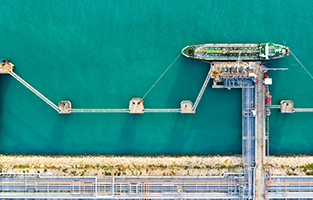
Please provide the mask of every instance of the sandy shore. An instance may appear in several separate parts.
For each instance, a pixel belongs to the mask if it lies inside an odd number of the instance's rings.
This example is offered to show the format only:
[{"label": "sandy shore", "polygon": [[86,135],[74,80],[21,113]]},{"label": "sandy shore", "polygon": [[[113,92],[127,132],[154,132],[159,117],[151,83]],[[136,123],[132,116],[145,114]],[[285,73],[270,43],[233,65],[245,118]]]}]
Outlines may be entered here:
[{"label": "sandy shore", "polygon": [[39,156],[5,155],[0,155],[0,164],[5,167],[13,165],[45,165],[49,166],[50,165],[67,167],[71,167],[73,165],[94,165],[98,164],[107,165],[139,165],[164,165],[168,166],[175,165],[208,165],[213,166],[217,164],[234,165],[239,165],[241,162],[241,156],[183,156],[179,157],[161,156],[154,157],[128,156]]},{"label": "sandy shore", "polygon": [[294,167],[298,167],[306,165],[313,163],[313,156],[307,156],[304,155],[300,156],[270,156],[269,160],[269,164],[274,167],[277,168],[277,167],[281,167],[281,165],[285,166]]},{"label": "sandy shore", "polygon": [[[34,156],[12,155],[0,155],[0,165],[2,173],[38,173],[42,175],[47,175],[62,176],[66,175],[83,176],[96,176],[100,177],[109,176],[167,176],[216,176],[231,172],[239,172],[242,168],[242,160],[240,155],[228,156],[180,156],[176,157],[168,156],[83,156]],[[270,156],[269,163],[273,175],[309,175],[311,168],[303,167],[313,163],[313,156]]]}]

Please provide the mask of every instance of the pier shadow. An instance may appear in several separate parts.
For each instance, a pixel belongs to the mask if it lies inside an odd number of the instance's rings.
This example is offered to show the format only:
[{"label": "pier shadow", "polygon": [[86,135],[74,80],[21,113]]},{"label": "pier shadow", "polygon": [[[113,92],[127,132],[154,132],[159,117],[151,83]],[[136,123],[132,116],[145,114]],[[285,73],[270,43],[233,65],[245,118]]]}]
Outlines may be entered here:
[{"label": "pier shadow", "polygon": [[68,118],[71,116],[68,114],[59,114],[56,118],[56,119],[53,126],[52,131],[51,131],[49,140],[48,140],[46,145],[50,147],[48,151],[47,149],[47,153],[52,154],[64,154],[64,151],[63,153],[61,152],[64,138],[65,136],[65,127],[66,129]]},{"label": "pier shadow", "polygon": [[270,150],[270,154],[280,154],[283,152],[287,153],[289,148],[284,146],[283,142],[284,134],[283,130],[284,130],[281,126],[286,124],[286,121],[289,116],[290,118],[292,114],[281,114],[279,110],[280,109],[273,109],[271,114],[270,119],[269,125],[270,125],[269,133],[270,145],[269,143]]},{"label": "pier shadow", "polygon": [[[35,145],[29,142],[31,138],[35,138],[36,141],[40,141],[41,144],[44,140],[46,139],[42,137],[42,134],[38,132],[29,125],[19,117],[16,113],[9,110],[8,109],[7,114],[11,120],[16,122],[16,124],[19,124],[19,127],[22,127],[22,131],[20,130],[17,131],[13,129],[13,130],[9,129],[9,130],[2,128],[5,126],[1,126],[1,143],[0,152],[6,154],[36,154],[40,153],[40,150],[28,147]],[[8,146],[2,142],[11,142],[9,141],[14,141],[15,142],[11,145],[12,147]],[[5,140],[2,138],[5,134],[6,136],[7,137],[11,139],[9,140]],[[27,133],[31,133],[31,135],[25,134]],[[1,118],[0,120],[3,121]]]},{"label": "pier shadow", "polygon": [[190,143],[190,137],[192,137],[190,133],[190,129],[188,126],[191,122],[193,117],[189,114],[177,114],[173,125],[169,133],[169,138],[168,143],[166,149],[168,150],[167,154],[182,155],[188,154],[188,149],[186,149]]},{"label": "pier shadow", "polygon": [[[9,75],[1,75],[0,80],[0,90],[1,94],[0,99],[0,119],[2,123],[4,121],[2,120],[4,116],[3,117],[4,103],[5,95],[8,89],[8,85],[11,80]],[[2,146],[3,138],[3,126],[1,122],[0,131],[0,143],[1,145],[0,149],[3,149],[1,148],[3,145]]]},{"label": "pier shadow", "polygon": [[142,117],[140,115],[136,114],[128,114],[126,117],[126,119],[123,126],[122,127],[118,136],[118,141],[115,149],[117,150],[115,154],[126,155],[135,154],[133,146],[137,133],[137,124],[139,117]]},{"label": "pier shadow", "polygon": [[[207,63],[200,62],[195,60],[182,58],[178,64],[179,68],[174,77],[174,81],[170,90],[169,94],[166,98],[164,107],[169,107],[180,108],[180,102],[183,100],[192,100],[193,104],[201,88],[207,74],[209,67]],[[181,114],[177,113],[171,129],[169,132],[169,138],[167,146],[168,154],[182,155],[191,154],[195,154],[192,140],[194,140],[196,136],[193,134],[197,134],[193,130],[198,122],[194,120],[196,116],[193,114]],[[200,81],[200,87],[198,87]]]},{"label": "pier shadow", "polygon": [[[6,110],[5,105],[5,101],[6,95],[8,91],[9,86],[12,80],[12,78],[10,75],[2,74],[0,77],[0,90],[1,94],[0,99],[0,123],[1,121],[0,130],[0,147],[1,153],[7,153],[5,147],[4,142],[5,142],[4,138],[5,132],[5,127],[3,118],[7,117],[9,116],[4,116],[4,110]],[[14,114],[13,112],[12,114]]]},{"label": "pier shadow", "polygon": [[[170,141],[168,145],[172,150],[171,153],[180,154],[206,154],[220,154],[241,153],[241,123],[238,123],[238,117],[241,119],[241,90],[230,91],[224,90],[214,90],[211,88],[212,82],[210,81],[202,97],[195,114],[178,114],[170,132]],[[181,100],[190,100],[194,103],[202,86],[209,69],[209,65],[198,61],[188,60],[184,60],[175,76],[175,80],[172,86],[171,91],[166,101],[166,105],[173,105],[173,98],[176,102],[178,107]],[[239,107],[234,108],[229,105],[228,101],[232,101],[232,104]],[[223,119],[227,120],[226,124],[221,120]],[[233,126],[235,130],[231,130],[232,122]],[[229,138],[225,142],[225,137]],[[227,108],[231,108],[230,112]],[[228,145],[222,145],[226,143]]]},{"label": "pier shadow", "polygon": [[185,100],[190,100],[194,103],[201,88],[207,74],[209,70],[209,67],[207,63],[196,61],[198,60],[187,59],[183,58],[177,63],[179,69],[174,77],[174,81],[171,88],[170,92],[165,101],[165,106],[168,106],[178,108],[180,107],[180,101]]}]

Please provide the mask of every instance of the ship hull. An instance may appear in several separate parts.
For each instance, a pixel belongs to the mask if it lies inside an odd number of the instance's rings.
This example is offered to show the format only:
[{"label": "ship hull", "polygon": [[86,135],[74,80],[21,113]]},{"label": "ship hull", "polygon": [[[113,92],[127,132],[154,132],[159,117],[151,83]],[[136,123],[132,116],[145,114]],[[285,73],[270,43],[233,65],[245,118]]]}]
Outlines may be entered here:
[{"label": "ship hull", "polygon": [[205,44],[188,46],[182,49],[182,54],[187,57],[207,62],[216,61],[235,61],[239,60],[248,61],[258,61],[275,59],[288,56],[289,54],[289,48],[282,45],[275,44],[271,43],[260,43],[258,44]]}]

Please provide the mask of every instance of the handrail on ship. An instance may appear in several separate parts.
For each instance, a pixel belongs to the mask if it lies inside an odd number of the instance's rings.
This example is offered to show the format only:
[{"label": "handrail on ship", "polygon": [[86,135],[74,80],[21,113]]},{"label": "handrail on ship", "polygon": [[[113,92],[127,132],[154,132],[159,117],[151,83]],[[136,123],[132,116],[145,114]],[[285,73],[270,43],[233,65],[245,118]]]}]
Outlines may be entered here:
[{"label": "handrail on ship", "polygon": [[59,112],[59,108],[53,103],[38,91],[25,81],[11,70],[8,73],[21,83],[30,90],[44,101],[54,109],[58,112]]}]

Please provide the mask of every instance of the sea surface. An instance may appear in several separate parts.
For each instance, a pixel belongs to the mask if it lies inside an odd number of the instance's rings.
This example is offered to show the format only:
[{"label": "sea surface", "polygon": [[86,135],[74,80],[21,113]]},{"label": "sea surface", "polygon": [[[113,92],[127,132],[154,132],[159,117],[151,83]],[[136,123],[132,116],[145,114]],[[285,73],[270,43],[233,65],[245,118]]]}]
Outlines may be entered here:
[{"label": "sea surface", "polygon": [[[312,53],[313,49],[313,1],[301,0],[254,1],[212,0],[76,0],[0,0],[0,58],[12,61],[15,65],[14,71],[21,77],[56,104],[62,100],[71,100],[73,108],[127,108],[129,100],[134,97],[142,97],[179,54],[182,48],[188,45],[206,43],[249,43],[272,42],[289,46],[291,50],[313,75]],[[74,113],[66,115],[59,114],[10,75],[0,75],[0,154],[87,154],[152,155],[159,154],[174,155],[195,154],[199,155],[214,154],[241,154],[241,90],[212,89],[209,83],[195,114],[148,113],[137,115],[114,113],[104,113],[90,114]],[[208,64],[180,56],[170,69],[144,99],[144,108],[178,108],[181,100],[195,100],[209,69]],[[313,113],[282,114],[277,110],[272,110],[270,121],[270,154],[313,154]],[[267,67],[288,67],[289,71],[272,71],[268,73],[273,79],[273,84],[270,88],[273,104],[278,104],[280,100],[290,99],[294,101],[296,107],[304,108],[313,107],[313,81],[293,57],[289,57],[265,63]]]}]

